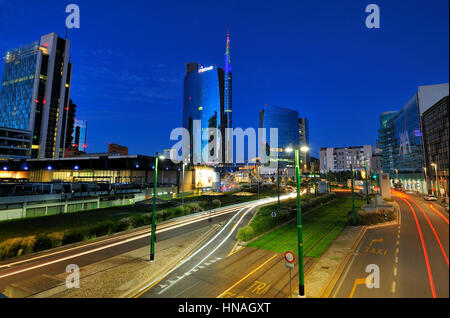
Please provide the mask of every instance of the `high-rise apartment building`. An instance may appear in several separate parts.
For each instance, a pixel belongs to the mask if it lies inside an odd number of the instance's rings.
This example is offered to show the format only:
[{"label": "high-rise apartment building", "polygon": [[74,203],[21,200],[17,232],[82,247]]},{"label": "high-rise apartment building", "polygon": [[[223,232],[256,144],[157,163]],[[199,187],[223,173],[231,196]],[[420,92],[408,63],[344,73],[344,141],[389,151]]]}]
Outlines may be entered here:
[{"label": "high-rise apartment building", "polygon": [[59,38],[56,33],[51,33],[41,37],[39,41],[8,51],[4,59],[5,64],[0,97],[0,126],[30,132],[31,158],[45,158],[62,157],[64,152],[67,126],[72,65],[69,61],[70,40]]},{"label": "high-rise apartment building", "polygon": [[371,145],[365,145],[363,146],[353,146],[338,148],[321,147],[320,152],[320,170],[323,174],[326,171],[338,172],[341,171],[349,171],[352,166],[354,170],[364,170],[366,167],[369,172],[372,168],[372,157],[374,153],[374,147]]}]

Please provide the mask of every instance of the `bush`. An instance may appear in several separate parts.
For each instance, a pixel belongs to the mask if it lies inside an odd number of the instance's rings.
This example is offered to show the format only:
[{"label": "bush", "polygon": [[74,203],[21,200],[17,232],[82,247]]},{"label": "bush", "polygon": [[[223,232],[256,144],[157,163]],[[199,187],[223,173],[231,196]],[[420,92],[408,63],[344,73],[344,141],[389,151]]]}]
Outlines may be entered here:
[{"label": "bush", "polygon": [[80,242],[88,238],[89,238],[89,234],[90,230],[86,227],[78,227],[80,228],[75,228],[70,230],[66,232],[62,240],[62,244],[65,245],[73,243]]},{"label": "bush", "polygon": [[46,234],[38,234],[36,237],[35,245],[34,246],[34,252],[36,252],[46,250],[52,248],[52,238],[50,237]]},{"label": "bush", "polygon": [[371,225],[386,222],[394,221],[396,218],[395,214],[393,211],[387,210],[389,211],[383,211],[371,213],[367,213],[363,211],[358,211],[356,219],[357,220],[357,224],[364,225]]},{"label": "bush", "polygon": [[221,201],[218,199],[214,199],[213,201],[212,199],[212,204],[213,208],[220,208],[221,206]]},{"label": "bush", "polygon": [[110,220],[108,220],[95,224],[93,227],[93,234],[97,237],[103,236],[109,234],[114,233],[117,228],[117,227],[116,223]]},{"label": "bush", "polygon": [[135,224],[135,219],[134,221],[133,217],[127,217],[120,219],[117,224],[117,229],[118,231],[122,231],[127,230],[133,228]]},{"label": "bush", "polygon": [[237,235],[238,239],[242,241],[248,241],[254,238],[254,232],[253,228],[249,225],[246,226],[241,228],[240,228]]},{"label": "bush", "polygon": [[0,259],[11,257],[19,256],[25,254],[33,252],[35,242],[36,240],[35,236],[28,236],[21,238],[21,237],[9,239],[5,241],[0,244]]}]

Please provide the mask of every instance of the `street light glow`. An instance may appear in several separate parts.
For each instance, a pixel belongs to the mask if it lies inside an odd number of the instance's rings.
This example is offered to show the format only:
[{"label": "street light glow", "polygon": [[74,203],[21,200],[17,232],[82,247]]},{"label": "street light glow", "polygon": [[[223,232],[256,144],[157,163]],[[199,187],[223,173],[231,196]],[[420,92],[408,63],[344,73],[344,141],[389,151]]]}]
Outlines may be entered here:
[{"label": "street light glow", "polygon": [[308,152],[310,149],[310,148],[306,146],[302,146],[300,149],[300,151],[304,152]]},{"label": "street light glow", "polygon": [[285,152],[290,153],[294,151],[292,147],[287,147],[285,150]]}]

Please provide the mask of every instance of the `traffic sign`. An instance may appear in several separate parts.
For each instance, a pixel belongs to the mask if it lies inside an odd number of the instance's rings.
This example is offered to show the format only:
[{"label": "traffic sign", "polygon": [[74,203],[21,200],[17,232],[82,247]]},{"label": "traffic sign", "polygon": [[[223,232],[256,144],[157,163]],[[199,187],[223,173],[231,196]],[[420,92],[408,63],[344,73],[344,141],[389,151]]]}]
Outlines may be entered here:
[{"label": "traffic sign", "polygon": [[271,215],[274,219],[277,215],[276,211],[273,211],[271,214]]},{"label": "traffic sign", "polygon": [[294,263],[295,259],[295,254],[290,251],[286,251],[284,255],[284,257],[286,261],[286,262],[290,263]]}]

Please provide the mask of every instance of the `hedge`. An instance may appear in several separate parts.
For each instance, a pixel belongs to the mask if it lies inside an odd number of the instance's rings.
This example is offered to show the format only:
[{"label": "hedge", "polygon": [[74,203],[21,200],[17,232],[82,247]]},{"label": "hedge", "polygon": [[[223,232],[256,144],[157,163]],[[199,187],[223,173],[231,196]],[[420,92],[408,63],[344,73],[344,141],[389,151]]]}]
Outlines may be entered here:
[{"label": "hedge", "polygon": [[[282,205],[279,214],[278,211],[275,217],[272,216],[272,212],[277,212],[277,203],[260,208],[256,215],[248,225],[238,230],[237,237],[239,240],[248,241],[261,234],[268,231],[277,226],[290,220],[296,216],[297,212],[296,199],[293,199]],[[301,202],[302,214],[320,205],[336,198],[336,194],[333,192],[315,198],[302,200]]]},{"label": "hedge", "polygon": [[[43,233],[36,235],[24,237],[11,238],[0,243],[0,260],[49,249],[68,244],[84,241],[98,237],[134,228],[151,224],[152,218],[152,213],[144,213],[122,218],[116,222],[112,220],[107,220],[90,225],[75,228],[62,232]],[[158,211],[155,217],[157,222],[161,222],[171,218],[188,215],[202,210],[198,204],[194,203],[190,203],[182,207],[170,208]]]}]

